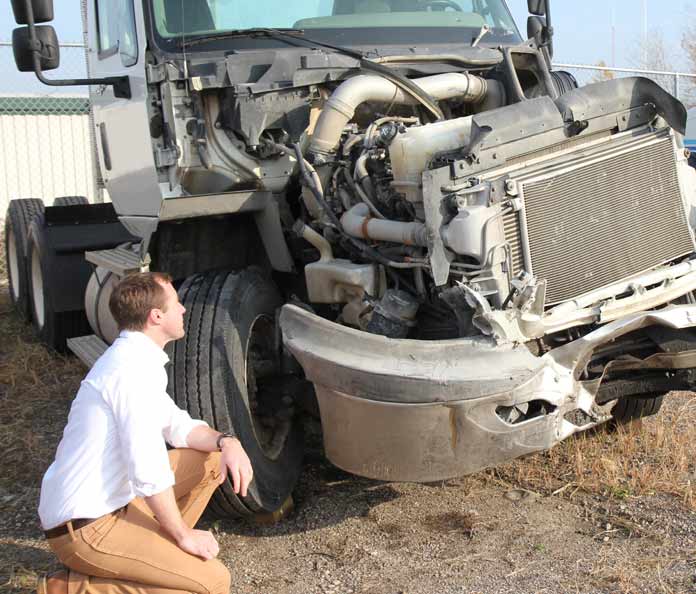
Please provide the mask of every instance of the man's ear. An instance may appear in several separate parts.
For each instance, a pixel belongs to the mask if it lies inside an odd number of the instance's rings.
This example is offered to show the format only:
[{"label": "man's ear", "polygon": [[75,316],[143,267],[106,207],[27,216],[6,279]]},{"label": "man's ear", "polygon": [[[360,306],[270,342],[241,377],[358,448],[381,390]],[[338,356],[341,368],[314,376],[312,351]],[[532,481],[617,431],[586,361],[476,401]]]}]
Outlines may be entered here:
[{"label": "man's ear", "polygon": [[156,326],[160,325],[162,316],[162,310],[154,308],[149,311],[148,316],[148,324]]}]

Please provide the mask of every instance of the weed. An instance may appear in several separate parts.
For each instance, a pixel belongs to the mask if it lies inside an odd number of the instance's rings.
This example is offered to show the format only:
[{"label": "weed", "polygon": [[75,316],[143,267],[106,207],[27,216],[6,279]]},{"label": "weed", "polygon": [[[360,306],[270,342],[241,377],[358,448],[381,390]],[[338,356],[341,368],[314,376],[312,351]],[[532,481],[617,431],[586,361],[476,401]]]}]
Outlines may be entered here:
[{"label": "weed", "polygon": [[689,392],[671,392],[658,415],[612,429],[604,427],[580,434],[559,444],[556,448],[498,467],[495,474],[509,483],[546,494],[561,493],[571,496],[578,490],[603,495],[620,500],[659,493],[676,496],[689,509],[696,510],[696,496],[694,492],[694,478],[696,474],[696,458],[693,454],[693,445],[696,441],[696,394]]}]

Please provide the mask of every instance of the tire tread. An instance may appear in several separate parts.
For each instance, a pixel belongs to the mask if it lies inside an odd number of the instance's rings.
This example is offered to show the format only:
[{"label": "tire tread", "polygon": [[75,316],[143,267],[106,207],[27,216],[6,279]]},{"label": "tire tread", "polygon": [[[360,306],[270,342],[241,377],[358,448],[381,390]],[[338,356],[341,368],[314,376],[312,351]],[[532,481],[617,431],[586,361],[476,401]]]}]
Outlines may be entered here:
[{"label": "tire tread", "polygon": [[[5,254],[8,279],[12,282],[18,282],[18,297],[15,301],[13,290],[10,286],[10,299],[15,309],[26,323],[31,320],[31,295],[29,286],[27,252],[29,228],[34,218],[44,212],[44,205],[42,199],[32,198],[12,199],[8,206],[5,223]],[[15,248],[17,252],[19,279],[10,279],[9,256],[9,229],[11,225],[18,243]]]},{"label": "tire tread", "polygon": [[228,479],[211,498],[210,510],[218,516],[248,517],[258,513],[275,511],[287,498],[297,479],[301,457],[301,428],[293,426],[283,451],[276,460],[268,460],[256,440],[249,415],[246,388],[240,374],[246,361],[246,336],[256,315],[268,315],[283,303],[275,287],[260,269],[250,268],[239,272],[221,271],[197,274],[186,280],[179,290],[180,298],[187,311],[185,315],[186,337],[173,346],[173,368],[170,372],[170,391],[178,405],[189,410],[193,417],[202,418],[219,431],[234,433],[241,439],[254,467],[255,480],[251,484],[248,496],[243,499],[236,495]]},{"label": "tire tread", "polygon": [[664,393],[652,396],[639,397],[631,396],[632,397],[624,396],[619,399],[612,410],[612,414],[615,422],[621,424],[626,423],[657,414],[661,408],[664,398]]}]

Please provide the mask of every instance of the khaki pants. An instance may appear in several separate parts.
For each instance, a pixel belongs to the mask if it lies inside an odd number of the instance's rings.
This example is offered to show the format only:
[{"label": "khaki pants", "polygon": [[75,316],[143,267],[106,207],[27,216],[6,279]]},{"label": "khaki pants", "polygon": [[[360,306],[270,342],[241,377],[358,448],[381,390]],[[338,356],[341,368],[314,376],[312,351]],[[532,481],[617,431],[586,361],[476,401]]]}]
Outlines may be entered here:
[{"label": "khaki pants", "polygon": [[[144,500],[136,498],[120,511],[102,517],[82,528],[48,541],[59,560],[71,570],[69,575],[68,594],[178,594],[182,591],[203,594],[228,594],[230,585],[230,572],[218,559],[205,561],[185,552],[163,531]],[[188,526],[194,527],[219,483],[220,453],[208,454],[189,449],[177,449],[169,452],[170,463],[175,475],[174,494],[183,518]]]}]

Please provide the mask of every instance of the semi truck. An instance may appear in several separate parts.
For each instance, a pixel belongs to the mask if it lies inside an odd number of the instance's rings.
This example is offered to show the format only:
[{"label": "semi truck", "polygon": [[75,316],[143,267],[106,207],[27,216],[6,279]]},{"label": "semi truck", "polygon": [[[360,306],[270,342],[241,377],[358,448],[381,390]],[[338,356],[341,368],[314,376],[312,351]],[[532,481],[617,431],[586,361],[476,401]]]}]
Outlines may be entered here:
[{"label": "semi truck", "polygon": [[5,237],[12,302],[51,348],[72,351],[89,366],[119,334],[108,309],[108,296],[121,277],[139,270],[170,272],[186,310],[186,337],[169,346],[169,392],[178,405],[242,441],[256,473],[247,498],[236,495],[229,484],[221,486],[210,505],[217,514],[250,517],[279,512],[290,497],[302,468],[303,416],[317,412],[327,459],[348,472],[380,480],[431,482],[463,475],[549,448],[572,435],[607,422],[626,422],[656,413],[667,391],[694,386],[696,176],[684,143],[686,111],[679,101],[647,78],[625,78],[579,87],[572,74],[552,69],[553,35],[550,0],[528,0],[527,35],[521,35],[504,0],[320,0],[236,2],[217,0],[82,0],[89,75],[87,79],[56,79],[44,74],[60,64],[51,0],[11,0],[18,26],[12,37],[17,68],[52,86],[89,85],[98,162],[111,202],[94,204],[69,196],[46,208],[38,198],[13,199],[7,212]]}]

